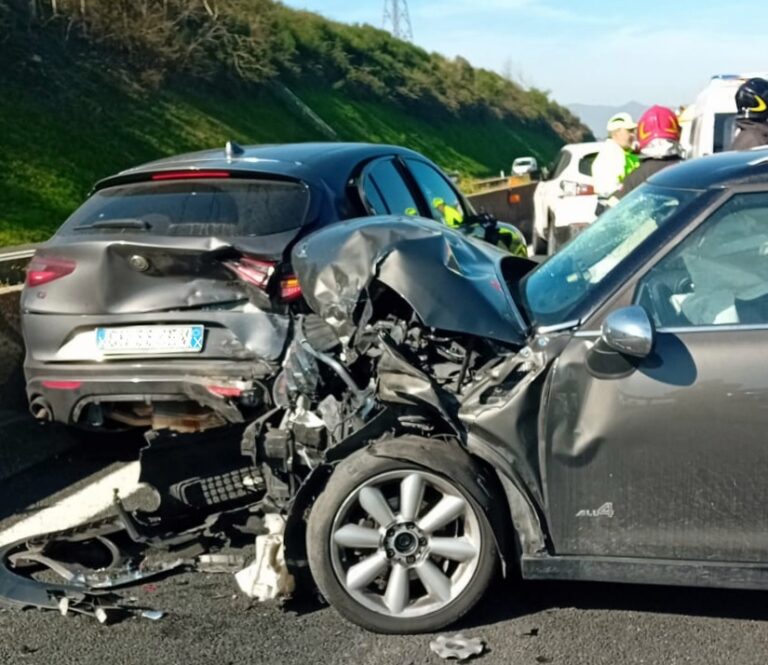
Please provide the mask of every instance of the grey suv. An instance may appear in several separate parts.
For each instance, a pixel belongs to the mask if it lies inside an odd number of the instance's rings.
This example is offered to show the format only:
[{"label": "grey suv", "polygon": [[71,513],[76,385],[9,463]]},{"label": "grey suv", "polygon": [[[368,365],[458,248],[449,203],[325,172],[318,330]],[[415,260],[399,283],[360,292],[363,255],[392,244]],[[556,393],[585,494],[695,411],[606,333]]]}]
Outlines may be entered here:
[{"label": "grey suv", "polygon": [[445,174],[422,155],[399,147],[362,144],[301,144],[242,148],[230,143],[225,148],[174,157],[128,170],[97,183],[90,197],[32,259],[22,300],[27,390],[33,414],[41,419],[98,428],[150,427],[194,431],[240,421],[270,400],[268,378],[275,373],[290,333],[290,309],[301,308],[301,290],[289,264],[290,250],[299,239],[314,229],[346,219],[370,215],[416,215],[441,221],[440,211],[432,204],[438,199],[456,208],[468,221],[475,213]]}]

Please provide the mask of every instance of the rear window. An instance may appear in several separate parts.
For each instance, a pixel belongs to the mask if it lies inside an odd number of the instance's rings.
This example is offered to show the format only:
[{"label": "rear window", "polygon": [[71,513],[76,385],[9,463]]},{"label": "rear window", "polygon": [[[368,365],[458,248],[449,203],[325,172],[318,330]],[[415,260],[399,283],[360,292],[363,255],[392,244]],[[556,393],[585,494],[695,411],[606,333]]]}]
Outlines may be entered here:
[{"label": "rear window", "polygon": [[296,182],[261,180],[202,179],[194,180],[134,183],[107,188],[97,192],[69,218],[62,228],[59,234],[142,232],[158,235],[201,237],[213,235],[231,237],[263,236],[294,230],[304,225],[309,205],[309,191],[306,185]]}]

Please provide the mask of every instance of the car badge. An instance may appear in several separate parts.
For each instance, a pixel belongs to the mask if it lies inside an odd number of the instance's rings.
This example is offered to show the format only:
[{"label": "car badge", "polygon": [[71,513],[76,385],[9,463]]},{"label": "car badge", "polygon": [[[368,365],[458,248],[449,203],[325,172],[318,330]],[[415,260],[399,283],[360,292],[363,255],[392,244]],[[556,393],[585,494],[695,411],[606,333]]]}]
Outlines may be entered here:
[{"label": "car badge", "polygon": [[577,512],[576,517],[602,517],[613,518],[615,514],[614,508],[612,502],[607,502],[597,509],[582,509]]}]

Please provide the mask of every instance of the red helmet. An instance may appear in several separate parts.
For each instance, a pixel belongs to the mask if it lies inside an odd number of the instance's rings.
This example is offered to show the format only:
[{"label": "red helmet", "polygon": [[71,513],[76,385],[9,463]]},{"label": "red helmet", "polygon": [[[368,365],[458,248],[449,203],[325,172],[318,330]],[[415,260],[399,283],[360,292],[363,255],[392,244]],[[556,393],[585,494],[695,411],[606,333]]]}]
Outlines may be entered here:
[{"label": "red helmet", "polygon": [[641,151],[654,139],[667,139],[675,141],[679,141],[681,133],[679,122],[675,113],[671,109],[660,106],[654,106],[645,111],[638,122],[637,133],[638,144]]}]

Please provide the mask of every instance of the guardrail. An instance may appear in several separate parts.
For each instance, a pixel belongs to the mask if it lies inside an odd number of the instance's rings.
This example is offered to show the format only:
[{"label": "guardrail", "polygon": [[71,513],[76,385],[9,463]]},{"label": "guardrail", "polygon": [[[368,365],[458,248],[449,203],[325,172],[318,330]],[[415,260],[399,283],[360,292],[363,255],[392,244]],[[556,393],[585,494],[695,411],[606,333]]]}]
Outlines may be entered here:
[{"label": "guardrail", "polygon": [[27,264],[34,254],[39,245],[29,245],[20,247],[0,248],[0,286],[11,286],[20,284],[24,281],[25,271]]},{"label": "guardrail", "polygon": [[514,184],[508,179],[504,179],[503,185],[498,187],[485,189],[466,196],[478,212],[488,212],[501,221],[515,225],[524,235],[528,243],[532,241],[534,209],[533,200],[534,191],[537,183],[529,180],[526,184]]}]

